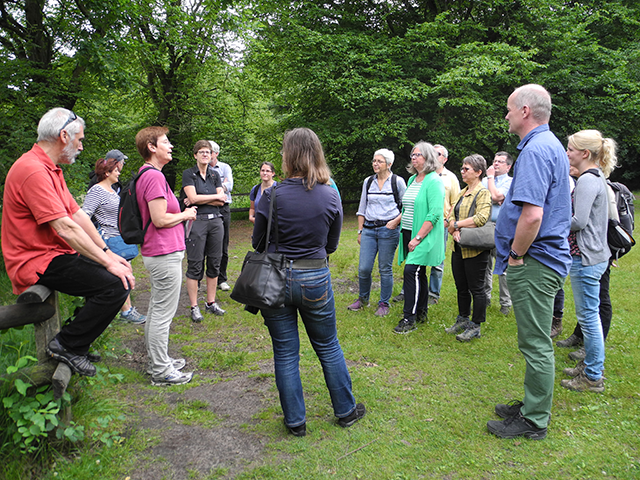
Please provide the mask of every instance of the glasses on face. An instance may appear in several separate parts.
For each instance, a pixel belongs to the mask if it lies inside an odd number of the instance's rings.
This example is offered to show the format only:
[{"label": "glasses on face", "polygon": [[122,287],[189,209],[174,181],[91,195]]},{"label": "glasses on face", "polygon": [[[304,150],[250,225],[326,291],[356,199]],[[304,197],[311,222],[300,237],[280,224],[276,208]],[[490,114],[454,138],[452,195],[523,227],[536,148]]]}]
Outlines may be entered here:
[{"label": "glasses on face", "polygon": [[77,115],[72,111],[71,111],[69,116],[67,120],[60,129],[59,132],[59,134],[63,130],[71,123],[77,119]]},{"label": "glasses on face", "polygon": [[411,159],[417,158],[423,156],[421,153],[412,153],[410,156]]},{"label": "glasses on face", "polygon": [[461,172],[462,172],[466,173],[467,171],[472,170],[471,167],[464,166],[461,168]]},{"label": "glasses on face", "polygon": [[372,162],[372,164],[383,164],[387,162],[384,160],[377,159],[373,159]]},{"label": "glasses on face", "polygon": [[203,156],[209,156],[211,155],[211,151],[207,150],[199,150],[197,153],[198,155]]},{"label": "glasses on face", "polygon": [[494,160],[493,163],[496,164],[506,164],[506,161],[504,160]]}]

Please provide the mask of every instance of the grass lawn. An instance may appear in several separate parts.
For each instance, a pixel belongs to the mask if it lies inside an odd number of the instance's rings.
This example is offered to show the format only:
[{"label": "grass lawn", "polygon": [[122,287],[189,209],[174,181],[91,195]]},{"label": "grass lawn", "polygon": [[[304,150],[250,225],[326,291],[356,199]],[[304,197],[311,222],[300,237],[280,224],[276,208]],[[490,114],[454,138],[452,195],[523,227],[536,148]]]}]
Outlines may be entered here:
[{"label": "grass lawn", "polygon": [[[522,398],[525,362],[517,347],[515,316],[500,314],[498,302],[498,283],[495,279],[493,300],[481,338],[463,345],[444,332],[457,315],[456,292],[447,255],[441,300],[429,310],[429,322],[406,336],[391,332],[401,316],[401,306],[396,304],[387,318],[374,317],[375,302],[363,312],[349,312],[346,308],[357,296],[358,251],[355,214],[346,215],[340,246],[331,261],[340,342],[348,362],[357,401],[366,403],[367,416],[348,430],[336,426],[319,362],[303,333],[301,348],[301,369],[307,409],[308,436],[300,439],[286,433],[272,375],[260,371],[271,358],[270,340],[260,317],[249,314],[223,294],[219,295],[228,313],[196,333],[184,312],[174,323],[171,342],[179,344],[183,355],[200,369],[224,372],[224,382],[241,373],[267,376],[272,398],[243,430],[264,440],[259,462],[253,462],[234,477],[241,479],[413,479],[424,478],[449,479],[640,479],[640,366],[639,335],[640,247],[634,249],[611,272],[611,293],[614,315],[606,350],[605,393],[599,394],[570,392],[561,387],[562,369],[576,364],[567,357],[569,350],[556,348],[556,383],[551,422],[546,440],[501,440],[486,432],[486,421],[499,418],[493,413],[494,404]],[[111,448],[82,445],[76,457],[64,456],[40,478],[91,479],[125,479],[156,441],[142,430],[126,430],[133,420],[126,392],[149,379],[126,369],[113,369],[124,381],[95,385],[83,380],[78,388],[83,391],[76,415],[77,422],[92,418],[91,404],[126,418],[115,423],[128,433],[125,441]],[[229,273],[232,285],[250,241],[234,237]],[[178,478],[168,473],[157,478],[227,479],[228,470],[219,465],[207,472],[191,471]],[[563,339],[571,333],[575,319],[570,283],[567,279]],[[183,412],[172,417],[178,424],[211,426],[217,421],[205,413],[200,417]],[[132,330],[116,325],[107,341],[117,355],[127,355],[126,349],[118,350],[119,338]],[[22,459],[9,459],[10,478],[29,478]],[[178,397],[206,383],[196,377],[190,385],[175,387]],[[394,266],[394,295],[401,289],[402,268]],[[214,349],[206,346],[210,336],[228,345]],[[140,276],[144,274],[141,262],[135,263]],[[374,288],[372,301],[376,300],[380,285]],[[149,402],[149,409],[161,408]]]}]

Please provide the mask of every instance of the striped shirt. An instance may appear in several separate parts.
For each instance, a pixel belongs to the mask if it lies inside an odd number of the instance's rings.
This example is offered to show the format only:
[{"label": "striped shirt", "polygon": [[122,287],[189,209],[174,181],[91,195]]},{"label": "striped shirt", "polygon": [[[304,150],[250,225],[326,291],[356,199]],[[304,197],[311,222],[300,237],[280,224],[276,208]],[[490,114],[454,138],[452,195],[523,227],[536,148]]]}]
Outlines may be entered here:
[{"label": "striped shirt", "polygon": [[422,184],[422,182],[415,181],[408,186],[402,199],[403,207],[403,212],[401,222],[401,229],[411,231],[413,226],[414,205]]},{"label": "striped shirt", "polygon": [[105,239],[120,235],[118,224],[119,195],[111,189],[108,191],[97,184],[89,189],[83,203],[82,209],[90,217],[95,217],[99,225]]}]

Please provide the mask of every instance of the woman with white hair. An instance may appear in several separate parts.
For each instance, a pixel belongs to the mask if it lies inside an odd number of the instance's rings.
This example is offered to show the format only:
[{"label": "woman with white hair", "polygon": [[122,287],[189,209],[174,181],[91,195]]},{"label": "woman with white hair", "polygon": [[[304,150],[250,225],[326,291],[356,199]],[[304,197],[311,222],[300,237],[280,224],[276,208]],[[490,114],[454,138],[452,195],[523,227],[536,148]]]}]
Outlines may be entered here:
[{"label": "woman with white hair", "polygon": [[375,174],[364,180],[358,212],[358,242],[360,246],[360,253],[358,274],[359,282],[359,295],[357,300],[346,308],[355,312],[368,305],[371,290],[373,265],[377,254],[378,259],[381,287],[379,303],[375,315],[386,316],[389,312],[389,302],[393,287],[392,263],[399,240],[400,233],[398,227],[401,215],[401,200],[407,187],[404,179],[392,173],[391,168],[394,161],[394,153],[387,149],[381,149],[374,152],[372,164]]}]

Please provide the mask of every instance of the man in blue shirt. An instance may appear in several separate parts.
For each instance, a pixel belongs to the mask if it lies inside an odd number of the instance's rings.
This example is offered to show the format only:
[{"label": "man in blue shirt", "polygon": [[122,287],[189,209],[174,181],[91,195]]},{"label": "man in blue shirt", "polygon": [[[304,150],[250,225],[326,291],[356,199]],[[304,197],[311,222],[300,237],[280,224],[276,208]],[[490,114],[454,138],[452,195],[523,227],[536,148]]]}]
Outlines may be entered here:
[{"label": "man in blue shirt", "polygon": [[512,184],[502,206],[496,225],[496,274],[508,271],[507,280],[518,328],[518,344],[526,362],[523,401],[496,405],[495,412],[505,421],[489,421],[486,428],[500,438],[513,438],[521,436],[533,439],[545,439],[551,411],[555,372],[553,344],[550,335],[554,298],[569,272],[571,261],[567,239],[571,220],[571,209],[568,159],[562,144],[549,129],[548,124],[551,112],[551,97],[541,85],[530,84],[518,88],[510,96],[507,103],[509,132],[517,134],[521,140],[517,148],[520,152],[515,166]]},{"label": "man in blue shirt", "polygon": [[[490,222],[496,222],[503,202],[511,186],[512,178],[508,174],[513,162],[513,157],[508,152],[500,151],[495,154],[494,158],[493,165],[487,168],[487,175],[482,181],[482,185],[490,191],[492,199],[492,209]],[[506,272],[499,276],[499,289],[501,313],[505,315],[509,315],[512,304],[506,280]],[[496,249],[494,248],[491,253],[487,269],[485,280],[485,291],[487,296],[488,304],[491,304],[491,295],[493,283],[493,270],[494,260],[496,256]]]}]

